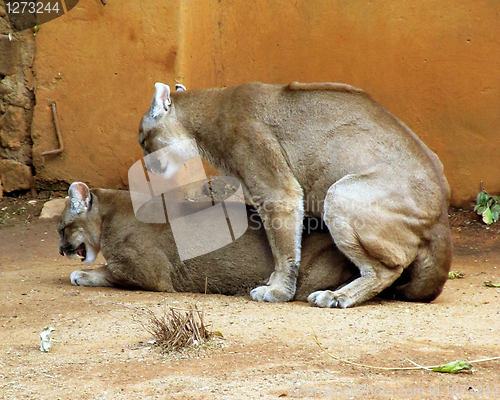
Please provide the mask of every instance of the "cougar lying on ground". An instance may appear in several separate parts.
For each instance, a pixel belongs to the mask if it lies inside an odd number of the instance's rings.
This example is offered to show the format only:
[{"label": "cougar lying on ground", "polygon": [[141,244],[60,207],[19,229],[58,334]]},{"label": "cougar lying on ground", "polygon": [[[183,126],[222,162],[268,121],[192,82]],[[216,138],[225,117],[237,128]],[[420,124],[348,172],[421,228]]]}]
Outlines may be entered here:
[{"label": "cougar lying on ground", "polygon": [[[186,161],[200,154],[224,174],[237,178],[241,183],[246,196],[258,211],[264,223],[276,265],[266,285],[251,290],[252,299],[260,301],[288,301],[294,297],[301,256],[301,237],[303,216],[323,217],[338,248],[359,270],[361,277],[335,291],[315,291],[307,298],[311,304],[323,307],[350,307],[360,304],[392,286],[390,293],[394,298],[412,301],[431,301],[439,295],[447,278],[452,258],[448,211],[450,192],[440,160],[411,130],[363,91],[347,85],[333,83],[274,85],[258,83],[248,83],[232,87],[186,91],[183,87],[172,95],[167,85],[158,82],[150,108],[144,115],[140,124],[139,141],[146,155],[168,147],[157,161],[159,171],[167,178],[173,176]],[[331,263],[331,273],[335,273],[335,263]]]},{"label": "cougar lying on ground", "polygon": [[[170,225],[140,222],[135,216],[129,191],[99,189],[90,191],[84,183],[75,182],[69,188],[69,199],[58,223],[60,254],[71,257],[77,255],[86,263],[93,263],[101,250],[107,264],[99,268],[72,272],[71,279],[72,285],[121,287],[156,291],[179,292],[217,293],[231,295],[244,295],[253,287],[264,283],[274,267],[273,256],[260,220],[249,217],[249,227],[243,235],[231,244],[213,252],[181,262],[178,254]],[[313,232],[305,235],[303,240],[304,254],[302,258],[295,299],[305,301],[312,291],[329,288],[334,289],[358,276],[357,268],[339,252],[328,233]],[[207,206],[204,204],[191,203],[193,208]]]}]

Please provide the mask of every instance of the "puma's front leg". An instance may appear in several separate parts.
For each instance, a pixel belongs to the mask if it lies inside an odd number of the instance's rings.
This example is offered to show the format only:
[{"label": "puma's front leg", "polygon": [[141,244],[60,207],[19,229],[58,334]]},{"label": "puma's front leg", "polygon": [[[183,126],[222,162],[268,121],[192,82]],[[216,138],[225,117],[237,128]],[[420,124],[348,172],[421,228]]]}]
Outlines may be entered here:
[{"label": "puma's front leg", "polygon": [[77,270],[72,272],[71,277],[70,276],[72,285],[77,286],[102,287],[114,287],[113,283],[110,282],[109,277],[110,276],[107,264],[95,269]]},{"label": "puma's front leg", "polygon": [[303,207],[302,196],[297,198],[273,204],[265,204],[259,208],[259,213],[264,223],[268,239],[273,253],[275,264],[275,270],[270,277],[267,285],[258,287],[251,291],[251,295],[252,299],[257,301],[280,302],[288,301],[293,299],[296,288],[296,281],[299,267],[301,239],[303,219]]}]

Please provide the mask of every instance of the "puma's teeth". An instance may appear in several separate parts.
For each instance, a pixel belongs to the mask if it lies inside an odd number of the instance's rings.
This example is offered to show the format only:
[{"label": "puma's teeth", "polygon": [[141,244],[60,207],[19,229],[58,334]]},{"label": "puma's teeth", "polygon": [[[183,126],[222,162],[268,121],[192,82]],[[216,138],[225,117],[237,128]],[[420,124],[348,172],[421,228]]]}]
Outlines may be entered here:
[{"label": "puma's teeth", "polygon": [[82,243],[76,250],[76,254],[83,262],[86,258],[86,248],[84,243]]}]

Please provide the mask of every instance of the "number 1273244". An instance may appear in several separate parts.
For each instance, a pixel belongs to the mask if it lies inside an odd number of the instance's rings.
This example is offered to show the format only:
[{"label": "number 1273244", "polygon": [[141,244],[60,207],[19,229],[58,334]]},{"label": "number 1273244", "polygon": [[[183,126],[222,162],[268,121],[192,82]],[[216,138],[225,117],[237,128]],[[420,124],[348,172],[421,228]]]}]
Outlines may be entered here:
[{"label": "number 1273244", "polygon": [[64,11],[60,9],[60,5],[58,1],[50,2],[35,2],[13,1],[5,1],[6,10],[8,14],[48,14],[53,13],[58,14]]}]

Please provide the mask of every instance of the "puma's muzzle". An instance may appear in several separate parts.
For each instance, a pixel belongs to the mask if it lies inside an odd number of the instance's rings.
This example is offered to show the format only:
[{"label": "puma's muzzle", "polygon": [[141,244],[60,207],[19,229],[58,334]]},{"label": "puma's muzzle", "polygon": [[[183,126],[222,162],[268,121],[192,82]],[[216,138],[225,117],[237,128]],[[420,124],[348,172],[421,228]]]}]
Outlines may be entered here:
[{"label": "puma's muzzle", "polygon": [[82,262],[86,260],[87,256],[87,251],[85,243],[82,242],[79,246],[75,248],[75,247],[70,245],[64,246],[60,246],[59,248],[59,252],[62,256],[66,256],[70,258],[77,256],[82,260]]}]

